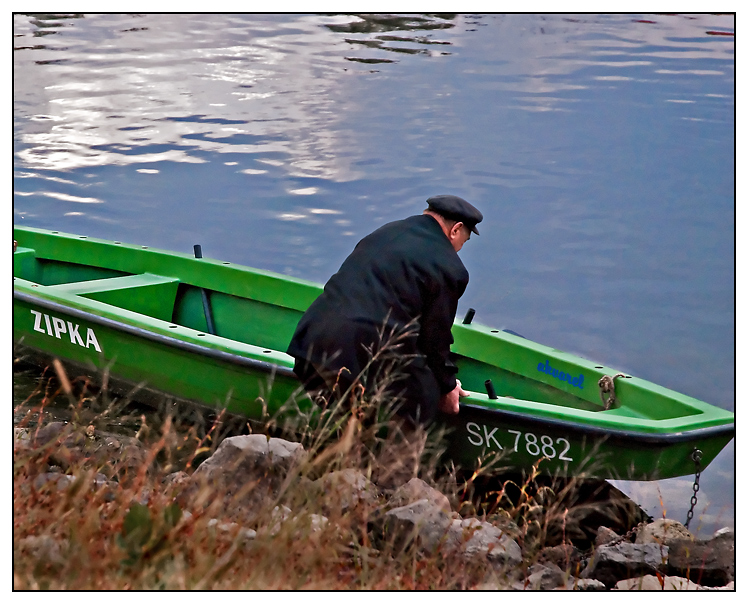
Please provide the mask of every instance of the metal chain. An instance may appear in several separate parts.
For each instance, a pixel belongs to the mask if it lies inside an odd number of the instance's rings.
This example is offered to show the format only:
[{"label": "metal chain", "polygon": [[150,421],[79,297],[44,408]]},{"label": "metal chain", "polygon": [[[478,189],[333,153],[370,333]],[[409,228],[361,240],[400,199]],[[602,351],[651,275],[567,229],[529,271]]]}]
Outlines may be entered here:
[{"label": "metal chain", "polygon": [[[624,542],[631,542],[633,537],[639,532],[641,528],[645,527],[649,523],[646,521],[642,521],[633,527],[623,535],[618,537],[610,542],[604,544],[601,546],[612,547]],[[590,557],[595,552],[596,548],[594,545],[592,548],[588,550],[585,554],[586,557]]]},{"label": "metal chain", "polygon": [[688,529],[694,514],[694,509],[697,503],[697,494],[699,490],[699,484],[701,471],[700,464],[703,452],[695,447],[690,457],[695,463],[695,479],[693,485],[693,494],[691,498],[691,505],[687,515],[685,526]]},{"label": "metal chain", "polygon": [[612,546],[616,545],[625,541],[630,542],[635,535],[644,527],[648,524],[647,521],[642,521],[636,525],[623,535],[617,539],[605,545],[608,546]]},{"label": "metal chain", "polygon": [[[601,398],[604,405],[604,409],[607,410],[611,409],[617,402],[615,394],[615,390],[614,379],[621,377],[625,377],[625,374],[619,373],[612,377],[607,375],[602,376],[598,383]],[[609,397],[607,398],[603,395],[610,393]]]}]

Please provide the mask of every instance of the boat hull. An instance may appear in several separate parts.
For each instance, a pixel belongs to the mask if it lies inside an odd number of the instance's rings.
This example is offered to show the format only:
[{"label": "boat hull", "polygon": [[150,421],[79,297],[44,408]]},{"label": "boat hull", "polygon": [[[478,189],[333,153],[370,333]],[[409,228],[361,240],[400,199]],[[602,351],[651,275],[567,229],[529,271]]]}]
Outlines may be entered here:
[{"label": "boat hull", "polygon": [[471,403],[462,405],[459,416],[441,418],[450,433],[446,452],[447,457],[474,468],[483,465],[501,470],[532,469],[549,476],[647,481],[694,474],[697,469],[693,455],[699,454],[701,470],[733,439],[733,427],[727,426],[695,430],[677,434],[652,434],[629,431],[603,430],[575,423],[555,421],[495,410]]},{"label": "boat hull", "polygon": [[[141,401],[168,397],[255,419],[260,419],[278,411],[284,404],[298,400],[302,391],[300,384],[289,368],[252,359],[155,333],[145,328],[106,318],[47,300],[18,293],[14,300],[14,332],[19,352],[37,363],[58,359],[95,379],[107,375],[120,384],[132,387],[132,398]],[[67,331],[55,337],[55,324],[65,326]],[[49,319],[50,333],[46,331],[46,315]],[[81,340],[69,335],[74,329]],[[94,336],[86,339],[89,329]]]}]

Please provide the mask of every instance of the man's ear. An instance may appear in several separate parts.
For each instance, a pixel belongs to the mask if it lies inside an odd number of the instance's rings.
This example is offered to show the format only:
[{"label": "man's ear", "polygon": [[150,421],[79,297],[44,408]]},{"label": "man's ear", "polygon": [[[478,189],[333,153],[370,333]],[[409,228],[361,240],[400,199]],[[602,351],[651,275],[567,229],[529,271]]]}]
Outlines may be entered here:
[{"label": "man's ear", "polygon": [[463,222],[456,222],[453,226],[451,230],[452,235],[455,236],[459,233],[464,224]]}]

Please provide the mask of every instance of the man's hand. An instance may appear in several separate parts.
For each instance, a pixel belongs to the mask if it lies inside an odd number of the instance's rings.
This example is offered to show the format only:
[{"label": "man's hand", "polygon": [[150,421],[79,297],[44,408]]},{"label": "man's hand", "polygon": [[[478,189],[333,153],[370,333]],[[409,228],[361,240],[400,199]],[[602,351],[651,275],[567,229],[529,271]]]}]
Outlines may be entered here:
[{"label": "man's hand", "polygon": [[459,398],[462,397],[468,396],[468,392],[462,389],[461,381],[456,380],[456,387],[450,392],[442,396],[439,403],[439,410],[445,413],[452,414],[459,414]]}]

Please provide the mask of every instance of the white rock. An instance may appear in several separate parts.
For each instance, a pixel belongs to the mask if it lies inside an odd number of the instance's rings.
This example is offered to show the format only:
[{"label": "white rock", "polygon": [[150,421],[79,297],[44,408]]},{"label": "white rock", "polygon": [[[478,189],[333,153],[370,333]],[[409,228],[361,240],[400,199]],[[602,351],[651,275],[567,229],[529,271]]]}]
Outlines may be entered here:
[{"label": "white rock", "polygon": [[688,579],[676,576],[662,576],[663,580],[663,585],[657,576],[650,575],[642,576],[643,577],[622,580],[616,583],[614,589],[617,590],[670,591],[681,590],[699,590],[701,587]]}]

